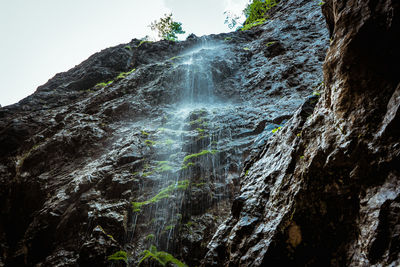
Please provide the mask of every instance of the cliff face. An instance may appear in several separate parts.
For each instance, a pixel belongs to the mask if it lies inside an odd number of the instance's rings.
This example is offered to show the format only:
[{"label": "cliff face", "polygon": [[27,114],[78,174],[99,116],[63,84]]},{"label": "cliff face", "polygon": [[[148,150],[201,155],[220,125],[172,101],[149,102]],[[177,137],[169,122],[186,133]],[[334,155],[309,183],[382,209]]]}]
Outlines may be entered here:
[{"label": "cliff face", "polygon": [[218,230],[209,246],[205,265],[247,266],[274,265],[295,266],[396,266],[400,265],[399,228],[399,203],[400,197],[399,176],[400,164],[399,129],[400,77],[398,68],[394,67],[400,56],[397,39],[400,28],[399,21],[399,3],[392,1],[337,1],[331,0],[322,5],[331,33],[331,44],[324,63],[324,89],[315,108],[307,104],[303,105],[283,128],[280,135],[270,140],[261,152],[246,165],[245,172],[249,175],[242,175],[240,193],[233,203],[231,216]]},{"label": "cliff face", "polygon": [[[69,71],[57,75],[30,96],[15,105],[0,108],[0,266],[100,266],[149,265],[177,258],[189,265],[239,266],[282,265],[399,265],[399,116],[400,91],[398,69],[391,67],[400,59],[395,36],[399,30],[399,4],[391,1],[328,1],[320,8],[316,1],[288,1],[281,3],[271,14],[268,22],[249,31],[190,38],[178,43],[164,41],[152,43],[133,40],[128,44],[105,49]],[[326,54],[331,32],[331,46]],[[108,257],[120,250],[119,256]]]}]

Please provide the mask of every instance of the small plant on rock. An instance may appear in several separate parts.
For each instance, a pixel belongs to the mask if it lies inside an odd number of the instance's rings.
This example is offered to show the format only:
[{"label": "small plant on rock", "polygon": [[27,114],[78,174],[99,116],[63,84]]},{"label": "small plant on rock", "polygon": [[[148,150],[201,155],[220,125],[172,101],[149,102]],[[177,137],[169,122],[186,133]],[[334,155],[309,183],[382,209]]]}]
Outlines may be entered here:
[{"label": "small plant on rock", "polygon": [[197,157],[209,154],[213,154],[212,155],[217,153],[219,151],[215,150],[202,150],[202,151],[198,153],[192,154],[185,156],[183,161],[185,164],[185,162]]},{"label": "small plant on rock", "polygon": [[127,254],[127,252],[123,251],[117,251],[117,252],[109,256],[108,255],[108,260],[111,261],[123,261],[127,263],[128,259]]},{"label": "small plant on rock", "polygon": [[272,133],[276,133],[278,131],[283,127],[281,126],[278,127],[272,130]]},{"label": "small plant on rock", "polygon": [[157,262],[163,266],[169,266],[169,264],[172,264],[179,267],[187,267],[187,265],[180,261],[170,254],[166,252],[162,251],[157,251],[156,247],[152,245],[153,246],[150,246],[149,250],[144,250],[142,253],[143,257],[139,260],[138,265],[139,267],[146,260],[156,261]]},{"label": "small plant on rock", "polygon": [[158,202],[163,199],[168,198],[170,197],[173,192],[178,190],[182,190],[182,191],[187,189],[189,185],[189,180],[181,180],[183,181],[179,181],[175,184],[170,185],[167,187],[161,190],[157,195],[146,201],[142,202],[132,202],[132,208],[134,212],[139,212],[141,211],[141,207],[147,205]]},{"label": "small plant on rock", "polygon": [[136,69],[132,69],[131,71],[125,72],[121,72],[116,78],[116,80],[118,80],[126,78],[129,74],[133,73]]}]

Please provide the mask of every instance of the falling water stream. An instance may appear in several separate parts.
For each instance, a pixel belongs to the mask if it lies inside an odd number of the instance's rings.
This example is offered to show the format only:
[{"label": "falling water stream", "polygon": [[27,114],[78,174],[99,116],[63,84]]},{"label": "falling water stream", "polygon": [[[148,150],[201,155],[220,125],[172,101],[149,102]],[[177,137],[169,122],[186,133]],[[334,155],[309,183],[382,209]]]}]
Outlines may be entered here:
[{"label": "falling water stream", "polygon": [[201,45],[177,57],[172,66],[176,71],[172,80],[177,81],[170,86],[179,86],[178,91],[180,95],[175,107],[166,111],[161,124],[157,129],[142,130],[142,137],[146,138],[145,142],[153,157],[145,163],[141,172],[136,174],[148,181],[143,187],[147,187],[147,195],[133,204],[133,209],[130,238],[130,243],[140,244],[144,247],[152,245],[159,251],[164,251],[172,254],[179,248],[174,239],[184,224],[190,222],[190,216],[202,213],[213,204],[217,205],[219,201],[227,196],[226,183],[225,179],[227,170],[222,168],[219,147],[219,140],[221,135],[229,138],[231,130],[220,128],[216,118],[222,109],[227,109],[227,105],[218,99],[215,95],[212,67],[211,61],[217,56],[222,56],[223,51],[222,44],[209,44],[204,38]]}]

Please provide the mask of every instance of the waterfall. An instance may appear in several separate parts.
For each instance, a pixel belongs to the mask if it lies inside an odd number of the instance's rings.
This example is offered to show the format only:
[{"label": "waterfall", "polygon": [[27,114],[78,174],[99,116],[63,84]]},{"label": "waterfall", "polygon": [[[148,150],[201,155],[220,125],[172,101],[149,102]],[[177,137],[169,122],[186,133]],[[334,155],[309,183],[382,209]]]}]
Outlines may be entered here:
[{"label": "waterfall", "polygon": [[170,78],[175,82],[170,86],[176,86],[181,95],[174,108],[167,108],[158,128],[150,130],[144,129],[141,134],[152,155],[143,166],[142,170],[138,173],[148,184],[143,186],[151,189],[147,191],[152,193],[133,203],[133,210],[129,242],[140,246],[148,247],[173,254],[179,250],[179,245],[175,240],[181,230],[189,225],[191,216],[201,213],[227,196],[225,180],[227,170],[220,168],[220,161],[218,141],[221,135],[230,135],[224,129],[220,129],[216,121],[221,109],[226,109],[226,105],[216,97],[213,77],[212,60],[217,56],[222,56],[221,44],[210,44],[205,38],[200,45],[172,59],[174,72],[182,75]]}]

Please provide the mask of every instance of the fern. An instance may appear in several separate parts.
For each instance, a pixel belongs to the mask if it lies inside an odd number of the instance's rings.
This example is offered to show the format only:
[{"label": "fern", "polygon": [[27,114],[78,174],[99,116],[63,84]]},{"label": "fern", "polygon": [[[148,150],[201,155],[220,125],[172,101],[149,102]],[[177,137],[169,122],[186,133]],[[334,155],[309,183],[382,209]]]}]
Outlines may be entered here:
[{"label": "fern", "polygon": [[148,259],[159,262],[162,266],[167,266],[168,263],[171,263],[178,267],[187,267],[187,265],[180,261],[170,254],[166,252],[162,251],[157,251],[157,248],[153,245],[151,245],[149,250],[144,250],[142,253],[143,256],[138,263],[138,267],[139,266],[146,260]]},{"label": "fern", "polygon": [[127,252],[123,251],[117,251],[117,252],[109,256],[108,255],[108,260],[111,261],[121,261],[121,260],[125,262],[127,262],[128,261]]}]

